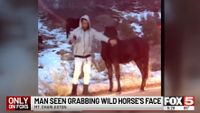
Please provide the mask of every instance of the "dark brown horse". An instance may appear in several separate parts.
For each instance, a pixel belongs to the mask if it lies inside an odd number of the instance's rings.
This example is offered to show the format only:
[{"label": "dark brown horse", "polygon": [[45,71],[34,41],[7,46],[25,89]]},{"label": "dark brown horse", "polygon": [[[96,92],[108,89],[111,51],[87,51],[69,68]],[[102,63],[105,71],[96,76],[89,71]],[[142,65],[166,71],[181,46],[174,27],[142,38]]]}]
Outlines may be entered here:
[{"label": "dark brown horse", "polygon": [[113,83],[112,79],[113,71],[112,66],[114,66],[116,78],[117,78],[118,86],[118,87],[117,91],[120,92],[121,91],[120,78],[120,64],[129,63],[127,62],[135,61],[142,75],[142,81],[140,89],[143,91],[146,84],[146,81],[148,77],[148,73],[149,55],[149,46],[145,39],[137,37],[136,38],[132,38],[125,40],[120,40],[118,37],[117,31],[115,27],[106,27],[104,33],[107,36],[111,38],[113,38],[117,40],[117,45],[111,47],[111,45],[101,41],[102,45],[101,55],[106,65],[107,70],[108,68],[108,73],[110,84],[109,92],[110,91],[112,91],[113,87]]},{"label": "dark brown horse", "polygon": [[77,28],[79,25],[79,19],[77,18],[70,18],[66,19],[66,34],[68,39],[69,34],[71,30]]}]

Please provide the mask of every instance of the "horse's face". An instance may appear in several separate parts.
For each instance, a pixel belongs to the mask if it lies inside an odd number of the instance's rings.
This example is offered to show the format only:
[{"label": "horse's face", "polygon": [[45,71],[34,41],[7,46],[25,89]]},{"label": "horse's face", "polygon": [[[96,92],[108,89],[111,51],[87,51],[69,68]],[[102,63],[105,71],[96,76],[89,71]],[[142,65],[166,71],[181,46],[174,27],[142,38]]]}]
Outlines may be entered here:
[{"label": "horse's face", "polygon": [[104,35],[105,35],[110,38],[117,39],[118,34],[116,28],[111,26],[107,26],[109,27],[105,27]]}]

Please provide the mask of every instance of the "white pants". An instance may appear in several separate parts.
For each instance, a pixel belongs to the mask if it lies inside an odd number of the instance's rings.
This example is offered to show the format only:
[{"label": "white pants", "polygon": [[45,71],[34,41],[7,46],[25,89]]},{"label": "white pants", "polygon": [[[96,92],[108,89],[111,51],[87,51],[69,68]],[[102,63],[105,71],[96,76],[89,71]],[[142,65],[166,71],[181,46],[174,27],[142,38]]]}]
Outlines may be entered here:
[{"label": "white pants", "polygon": [[83,68],[84,76],[83,80],[85,85],[88,85],[90,80],[91,66],[91,57],[85,58],[77,58],[76,56],[75,61],[75,68],[73,76],[73,84],[77,84],[78,82],[79,77],[82,71]]}]

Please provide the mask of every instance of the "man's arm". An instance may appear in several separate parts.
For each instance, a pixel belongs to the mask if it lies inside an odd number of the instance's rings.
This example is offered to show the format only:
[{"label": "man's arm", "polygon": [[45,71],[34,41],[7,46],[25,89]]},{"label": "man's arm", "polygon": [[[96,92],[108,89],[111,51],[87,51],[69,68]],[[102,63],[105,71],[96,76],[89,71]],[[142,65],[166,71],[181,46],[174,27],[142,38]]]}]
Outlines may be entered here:
[{"label": "man's arm", "polygon": [[94,38],[100,41],[103,41],[107,43],[109,42],[109,38],[100,32],[99,32],[95,30],[93,30]]},{"label": "man's arm", "polygon": [[113,46],[117,44],[117,40],[116,39],[112,39],[106,36],[100,32],[99,32],[95,30],[94,31],[94,36],[97,40],[107,42],[105,43],[109,43]]},{"label": "man's arm", "polygon": [[76,40],[75,31],[72,31],[70,34],[67,42],[70,44],[74,44]]}]

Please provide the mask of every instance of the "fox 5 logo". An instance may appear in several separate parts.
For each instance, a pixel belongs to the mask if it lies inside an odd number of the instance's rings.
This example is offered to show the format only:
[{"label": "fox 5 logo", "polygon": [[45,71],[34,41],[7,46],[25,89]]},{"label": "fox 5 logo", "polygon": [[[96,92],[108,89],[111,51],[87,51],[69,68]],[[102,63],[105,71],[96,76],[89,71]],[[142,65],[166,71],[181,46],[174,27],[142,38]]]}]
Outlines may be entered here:
[{"label": "fox 5 logo", "polygon": [[171,96],[169,97],[164,97],[164,106],[194,106],[195,102],[195,100],[194,96]]}]

